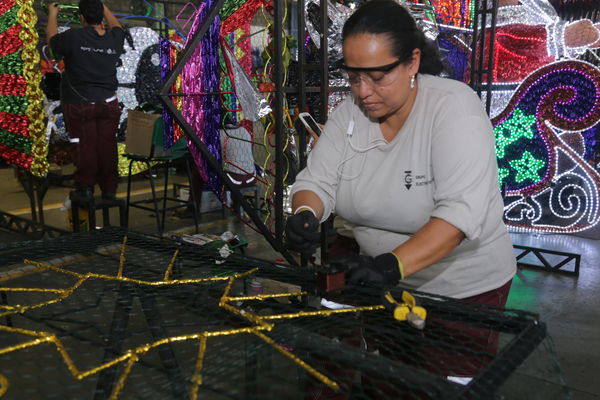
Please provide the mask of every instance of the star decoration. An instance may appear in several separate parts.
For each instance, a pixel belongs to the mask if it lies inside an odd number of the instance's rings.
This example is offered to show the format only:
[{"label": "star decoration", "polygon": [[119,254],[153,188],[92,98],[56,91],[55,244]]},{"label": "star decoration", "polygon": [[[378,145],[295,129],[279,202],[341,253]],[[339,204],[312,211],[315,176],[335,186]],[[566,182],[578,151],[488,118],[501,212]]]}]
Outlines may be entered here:
[{"label": "star decoration", "polygon": [[521,159],[512,161],[510,163],[511,167],[516,170],[516,175],[515,179],[519,184],[529,179],[535,182],[540,180],[539,170],[545,167],[545,163],[543,160],[535,158],[529,151],[525,151]]},{"label": "star decoration", "polygon": [[496,153],[498,158],[504,158],[508,146],[522,138],[532,139],[534,135],[535,115],[526,115],[518,108],[516,108],[511,117],[494,128],[494,132],[496,139]]}]

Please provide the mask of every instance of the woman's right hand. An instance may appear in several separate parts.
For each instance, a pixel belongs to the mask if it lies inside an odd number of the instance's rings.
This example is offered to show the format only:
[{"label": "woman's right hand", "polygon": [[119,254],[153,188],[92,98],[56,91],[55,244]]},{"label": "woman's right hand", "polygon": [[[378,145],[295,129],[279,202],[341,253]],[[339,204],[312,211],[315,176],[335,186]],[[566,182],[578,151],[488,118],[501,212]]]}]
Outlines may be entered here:
[{"label": "woman's right hand", "polygon": [[320,223],[319,221],[312,212],[308,210],[304,210],[287,218],[285,230],[286,236],[286,244],[288,249],[297,251],[308,256],[312,255],[316,250],[320,243],[320,233],[318,232]]},{"label": "woman's right hand", "polygon": [[[319,139],[319,135],[311,129],[308,127],[306,127],[306,129],[309,133],[311,136],[312,140],[310,143],[310,148],[314,148],[316,145]],[[319,126],[323,132],[324,129],[324,125],[323,124],[319,124]]]}]

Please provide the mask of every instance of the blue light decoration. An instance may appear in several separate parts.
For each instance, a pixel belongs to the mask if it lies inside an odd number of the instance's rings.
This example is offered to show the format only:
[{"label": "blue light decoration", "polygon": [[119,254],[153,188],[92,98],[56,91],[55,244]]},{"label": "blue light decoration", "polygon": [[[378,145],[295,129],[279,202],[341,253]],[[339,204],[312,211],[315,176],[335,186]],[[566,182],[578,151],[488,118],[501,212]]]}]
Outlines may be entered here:
[{"label": "blue light decoration", "polygon": [[600,150],[598,140],[600,136],[600,69],[584,61],[569,60],[551,63],[530,74],[517,88],[507,106],[492,121],[496,138],[496,150],[498,158],[500,184],[505,189],[505,202],[504,219],[511,230],[525,232],[570,233],[586,231],[594,228],[600,221],[600,175],[596,167],[600,162]]}]

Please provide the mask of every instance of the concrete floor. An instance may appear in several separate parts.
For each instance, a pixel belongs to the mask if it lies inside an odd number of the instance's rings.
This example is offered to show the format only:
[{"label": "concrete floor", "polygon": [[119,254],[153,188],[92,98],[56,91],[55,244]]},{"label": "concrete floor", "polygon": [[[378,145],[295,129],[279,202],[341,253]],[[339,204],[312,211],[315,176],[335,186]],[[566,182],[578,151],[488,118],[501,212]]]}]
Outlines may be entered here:
[{"label": "concrete floor", "polygon": [[[507,306],[537,313],[548,326],[551,346],[544,351],[552,353],[548,359],[557,358],[574,400],[600,400],[600,382],[598,375],[600,364],[600,322],[599,317],[600,303],[600,241],[565,235],[536,235],[512,234],[514,243],[534,247],[551,249],[581,254],[581,268],[579,277],[529,269],[520,269],[513,283]],[[200,215],[200,232],[218,234],[228,230],[245,235],[250,242],[245,253],[250,256],[273,260],[281,257],[261,236],[232,217],[224,217],[220,210]],[[0,168],[0,189],[3,195],[0,199],[0,210],[30,219],[29,201],[11,168]],[[50,187],[44,199],[46,225],[69,229],[68,211],[61,208],[71,189],[67,187]],[[131,209],[129,228],[135,231],[153,234],[157,232],[156,221],[150,211]],[[194,233],[193,219],[172,213],[166,220],[166,229],[171,234]],[[148,179],[139,179],[134,182],[135,199],[148,197],[149,189]],[[0,230],[0,241],[29,240],[25,236]],[[126,192],[126,181],[119,185],[118,196],[124,197]],[[172,182],[186,181],[182,175],[174,175]],[[118,217],[115,210],[111,215],[111,221],[116,224]]]}]

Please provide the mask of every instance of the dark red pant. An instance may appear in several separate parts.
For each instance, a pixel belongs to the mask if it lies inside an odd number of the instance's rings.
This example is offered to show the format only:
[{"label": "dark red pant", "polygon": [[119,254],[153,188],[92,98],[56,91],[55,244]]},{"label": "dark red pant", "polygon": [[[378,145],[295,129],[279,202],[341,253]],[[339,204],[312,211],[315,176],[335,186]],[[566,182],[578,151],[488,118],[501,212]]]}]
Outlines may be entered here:
[{"label": "dark red pant", "polygon": [[118,181],[117,152],[117,140],[116,136],[120,115],[120,110],[117,99],[111,102],[83,103],[63,103],[63,110],[66,125],[70,138],[79,138],[79,143],[74,143],[74,151],[73,158],[76,169],[74,176],[75,184],[93,187],[97,183],[103,193],[116,193]]}]

